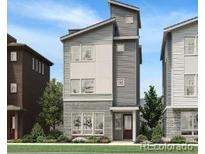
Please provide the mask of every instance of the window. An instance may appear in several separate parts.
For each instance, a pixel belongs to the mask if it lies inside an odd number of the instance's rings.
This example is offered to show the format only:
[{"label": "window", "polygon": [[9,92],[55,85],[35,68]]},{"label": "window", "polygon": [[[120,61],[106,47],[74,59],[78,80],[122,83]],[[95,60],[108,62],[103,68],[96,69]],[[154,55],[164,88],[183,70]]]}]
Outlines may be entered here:
[{"label": "window", "polygon": [[81,134],[81,122],[82,124],[81,119],[81,113],[72,113],[72,134]]},{"label": "window", "polygon": [[10,86],[10,92],[13,93],[17,93],[17,84],[15,83],[11,83]]},{"label": "window", "polygon": [[117,81],[117,86],[120,87],[125,86],[125,79],[122,78],[118,78]]},{"label": "window", "polygon": [[93,61],[94,59],[94,50],[93,46],[83,46],[82,49],[82,61]]},{"label": "window", "polygon": [[41,62],[39,60],[39,70],[38,68],[40,74],[41,72]]},{"label": "window", "polygon": [[87,112],[83,113],[72,113],[72,134],[75,135],[103,135],[104,133],[104,113],[102,112]]},{"label": "window", "polygon": [[118,113],[116,113],[115,116],[115,130],[121,130],[122,128],[122,114]]},{"label": "window", "polygon": [[80,60],[80,46],[72,46],[71,49],[72,58],[72,62],[80,62],[81,58]]},{"label": "window", "polygon": [[116,46],[117,52],[122,52],[126,49],[124,49],[124,44],[117,44]]},{"label": "window", "polygon": [[196,112],[181,112],[181,134],[184,135],[198,135],[198,113]]},{"label": "window", "polygon": [[191,55],[196,54],[198,49],[197,44],[198,44],[197,41],[198,43],[197,37],[185,37],[184,42],[184,49],[185,55]]},{"label": "window", "polygon": [[134,20],[133,22],[133,16],[128,16],[125,18],[126,22],[126,23],[131,24],[133,24]]},{"label": "window", "polygon": [[83,113],[83,134],[92,134],[92,129],[93,125],[92,120],[92,113]]},{"label": "window", "polygon": [[71,93],[76,94],[80,93],[80,80],[78,79],[72,79],[71,82]]},{"label": "window", "polygon": [[44,74],[44,63],[42,63],[42,72],[41,70],[43,76]]},{"label": "window", "polygon": [[82,93],[94,93],[94,79],[82,79],[81,84],[82,89],[81,90]]},{"label": "window", "polygon": [[103,134],[104,122],[104,113],[94,113],[94,134]]},{"label": "window", "polygon": [[196,75],[192,74],[185,74],[184,77],[184,83],[185,95],[188,96],[195,96],[196,94],[197,86],[197,82],[196,79],[197,81],[196,77],[197,79]]},{"label": "window", "polygon": [[36,58],[36,69],[35,69],[37,73],[38,71],[38,60]]},{"label": "window", "polygon": [[16,127],[15,122],[16,124],[16,121],[15,116],[12,116],[12,129],[15,129]]},{"label": "window", "polygon": [[32,70],[35,70],[35,60],[36,59],[32,58]]},{"label": "window", "polygon": [[11,52],[10,53],[10,61],[17,61],[17,52],[15,51]]}]

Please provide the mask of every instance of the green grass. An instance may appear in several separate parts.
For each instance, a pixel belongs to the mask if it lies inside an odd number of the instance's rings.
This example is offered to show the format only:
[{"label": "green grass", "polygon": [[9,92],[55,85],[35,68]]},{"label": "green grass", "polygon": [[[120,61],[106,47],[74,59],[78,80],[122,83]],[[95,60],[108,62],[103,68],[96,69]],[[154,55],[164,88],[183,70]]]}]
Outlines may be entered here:
[{"label": "green grass", "polygon": [[176,151],[178,150],[172,151],[166,151],[162,150],[158,151],[152,150],[151,151],[143,150],[139,147],[141,146],[133,145],[135,146],[117,145],[8,145],[8,152],[87,152],[100,153],[98,152],[107,153],[139,153],[158,152],[156,153],[161,152],[165,153],[167,152],[186,153],[188,152],[193,153],[197,153],[197,147],[194,147],[192,151]]}]

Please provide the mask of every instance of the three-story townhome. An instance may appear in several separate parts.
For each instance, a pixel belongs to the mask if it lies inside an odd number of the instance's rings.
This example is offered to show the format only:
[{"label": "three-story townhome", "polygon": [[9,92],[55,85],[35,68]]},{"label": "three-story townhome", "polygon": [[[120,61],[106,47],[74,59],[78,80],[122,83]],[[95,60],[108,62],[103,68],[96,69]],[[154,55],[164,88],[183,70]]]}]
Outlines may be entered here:
[{"label": "three-story townhome", "polygon": [[197,138],[198,134],[198,96],[197,92],[198,86],[197,82],[198,70],[198,49],[197,45],[198,41],[198,17],[197,17],[184,21],[164,29],[164,33],[163,40],[162,44],[161,57],[163,68],[163,91],[164,101],[166,106],[163,119],[164,125],[164,132],[167,137],[171,138],[177,135],[181,135],[185,136],[189,140],[193,140]]},{"label": "three-story townhome", "polygon": [[141,47],[139,44],[139,27],[141,29],[140,12],[138,7],[133,6],[113,0],[108,1],[110,7],[111,17],[108,19],[85,28],[79,29],[71,29],[68,34],[60,38],[63,44],[64,50],[64,134],[71,137],[82,136],[106,136],[113,140],[131,140],[135,141],[139,126],[139,114],[140,82]]}]

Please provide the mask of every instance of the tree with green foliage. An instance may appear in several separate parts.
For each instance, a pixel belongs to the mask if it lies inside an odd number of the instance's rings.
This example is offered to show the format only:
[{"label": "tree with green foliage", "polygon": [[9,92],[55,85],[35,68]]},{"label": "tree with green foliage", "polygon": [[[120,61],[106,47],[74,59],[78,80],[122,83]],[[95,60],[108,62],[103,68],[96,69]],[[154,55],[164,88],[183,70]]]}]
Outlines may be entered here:
[{"label": "tree with green foliage", "polygon": [[147,126],[152,130],[153,128],[157,126],[158,123],[162,116],[163,109],[162,98],[157,96],[157,94],[154,86],[149,86],[149,90],[146,92],[145,93],[145,102],[146,102],[144,106],[140,106],[140,112],[142,113],[142,117],[146,122]]},{"label": "tree with green foliage", "polygon": [[39,102],[42,111],[40,112],[39,116],[39,120],[44,122],[44,124],[50,128],[55,129],[56,125],[58,125],[62,123],[63,107],[63,99],[62,95],[63,87],[62,83],[58,82],[54,79],[52,79],[47,85]]}]

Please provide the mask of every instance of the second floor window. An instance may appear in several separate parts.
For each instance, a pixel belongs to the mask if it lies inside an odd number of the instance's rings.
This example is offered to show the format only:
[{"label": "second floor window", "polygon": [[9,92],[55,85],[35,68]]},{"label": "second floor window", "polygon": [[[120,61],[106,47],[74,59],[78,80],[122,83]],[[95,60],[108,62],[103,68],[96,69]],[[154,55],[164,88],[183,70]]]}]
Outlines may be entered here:
[{"label": "second floor window", "polygon": [[184,40],[184,54],[187,55],[192,55],[197,54],[198,46],[197,48],[198,44],[198,37],[193,37],[195,36],[191,37],[185,37]]},{"label": "second floor window", "polygon": [[118,43],[117,45],[116,43],[116,48],[117,52],[121,52],[125,51],[125,49],[124,44],[120,43]]},{"label": "second floor window", "polygon": [[117,85],[118,87],[122,87],[125,86],[125,79],[121,78],[117,78]]},{"label": "second floor window", "polygon": [[94,79],[72,79],[70,80],[71,84],[70,82],[71,88],[71,93],[74,94],[81,94],[79,93],[85,94],[89,94],[94,93],[95,88],[93,87],[95,87],[94,84]]},{"label": "second floor window", "polygon": [[197,86],[197,75],[193,74],[185,74],[184,78],[184,82],[185,96],[196,96]]},{"label": "second floor window", "polygon": [[76,94],[80,93],[80,80],[78,79],[72,79],[71,82],[71,93]]},{"label": "second floor window", "polygon": [[80,56],[81,58],[80,53],[80,46],[72,46],[71,48],[72,62],[80,62],[81,59]]},{"label": "second floor window", "polygon": [[11,83],[10,86],[10,92],[13,93],[17,93],[17,84],[15,83]]},{"label": "second floor window", "polygon": [[36,59],[32,58],[32,70],[35,70],[35,60]]},{"label": "second floor window", "polygon": [[133,16],[127,16],[126,18],[125,16],[126,23],[129,24],[133,24],[134,23]]},{"label": "second floor window", "polygon": [[15,51],[11,52],[10,53],[10,61],[17,61],[17,52]]},{"label": "second floor window", "polygon": [[94,59],[94,50],[93,46],[83,46],[82,49],[82,61],[93,61]]},{"label": "second floor window", "polygon": [[82,79],[81,83],[82,82],[81,88],[82,87],[81,91],[83,92],[81,93],[94,93],[94,79]]}]

